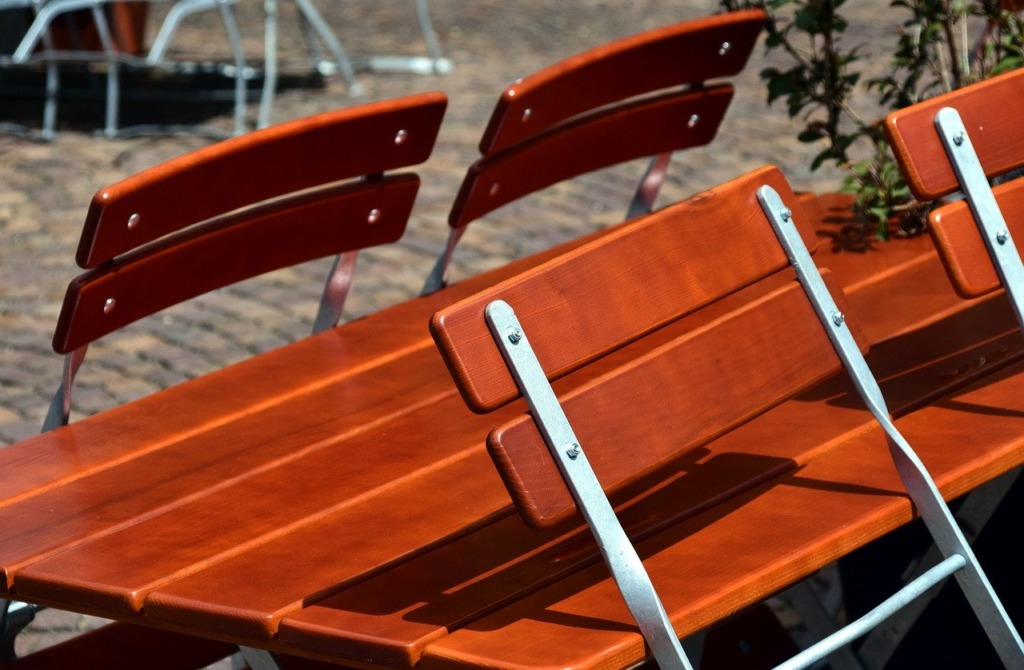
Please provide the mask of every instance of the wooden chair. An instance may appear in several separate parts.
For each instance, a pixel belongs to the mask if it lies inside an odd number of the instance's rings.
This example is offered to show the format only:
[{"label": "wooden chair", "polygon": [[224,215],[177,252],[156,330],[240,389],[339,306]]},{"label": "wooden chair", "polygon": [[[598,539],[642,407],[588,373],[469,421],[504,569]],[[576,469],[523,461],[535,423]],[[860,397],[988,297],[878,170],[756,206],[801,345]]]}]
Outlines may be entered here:
[{"label": "wooden chair", "polygon": [[[283,124],[208,147],[168,162],[99,191],[90,206],[76,258],[79,265],[90,270],[70,283],[53,340],[54,351],[66,355],[63,380],[46,419],[46,429],[67,423],[74,377],[90,342],[139,319],[203,293],[268,271],[333,254],[340,254],[326,286],[313,332],[333,326],[340,316],[359,249],[396,240],[402,235],[420,182],[414,174],[383,175],[387,171],[423,162],[431,151],[446,103],[442,94],[425,94],[331,112]],[[323,157],[326,146],[335,149],[329,160]]]},{"label": "wooden chair", "polygon": [[[1024,183],[1015,172],[1024,165],[1024,130],[1003,112],[1024,102],[1024,72],[1018,71],[931,99],[889,115],[884,128],[914,197],[927,201],[949,198],[959,191],[964,196],[935,208],[929,216],[929,231],[956,291],[965,298],[977,298],[1004,289],[1018,321],[1024,324],[1024,269],[1013,237],[1024,238],[1024,218],[1019,213],[1024,202]],[[858,655],[868,667],[884,667],[934,596],[934,592],[913,605],[866,639]],[[1015,484],[1020,472],[1019,468],[967,497],[957,512],[957,519],[973,543]],[[918,573],[937,563],[939,554],[933,546],[916,569]],[[990,188],[989,179],[996,180],[998,185]]]},{"label": "wooden chair", "polygon": [[[822,280],[804,245],[815,241],[790,189],[777,170],[766,169],[699,196],[691,217],[652,216],[440,312],[430,322],[435,340],[468,406],[489,413],[522,394],[532,411],[491,431],[487,448],[522,518],[533,528],[550,528],[581,512],[658,666],[691,668],[677,638],[695,630],[715,612],[734,610],[743,585],[782,586],[767,575],[781,569],[790,581],[836,557],[834,541],[848,549],[864,536],[835,510],[816,512],[814,499],[764,485],[742,493],[706,486],[701,514],[674,531],[644,530],[637,546],[617,519],[613,505],[672,479],[688,453],[748,423],[772,407],[845,367],[856,390],[881,429],[872,435],[876,445],[886,444],[904,487],[942,551],[944,561],[863,617],[779,667],[806,667],[865,632],[944,577],[954,573],[1007,668],[1024,664],[1024,647],[926,469],[896,427],[858,345],[864,339],[839,290]],[[568,620],[598,591],[585,586],[568,600],[552,604],[553,594],[538,594],[476,625],[490,635],[453,635],[433,650],[435,661],[483,663],[499,647],[519,663],[555,643],[540,630],[555,611]],[[867,471],[891,471],[891,463],[863,460],[863,439],[811,455],[803,467],[806,477],[815,472],[865,484]],[[573,653],[607,661],[631,658],[623,641],[601,651],[595,627],[579,632]],[[577,369],[598,368],[591,381],[559,397],[549,383]],[[659,581],[672,608],[663,606],[647,570]],[[605,607],[593,616],[622,620]],[[727,297],[735,301],[727,312],[717,306]],[[697,564],[711,569],[703,574],[687,570]],[[804,416],[813,425],[813,403]],[[796,494],[803,505],[784,501]],[[791,263],[799,281],[785,270]],[[792,554],[774,554],[796,545]]]},{"label": "wooden chair", "polygon": [[651,210],[673,151],[707,144],[713,139],[734,92],[731,84],[706,82],[739,73],[745,65],[766,18],[760,10],[749,10],[689,21],[641,33],[586,51],[512,83],[502,92],[480,143],[481,158],[470,167],[449,215],[450,235],[423,291],[427,294],[445,285],[453,251],[468,224],[507,203],[567,179],[636,158],[655,156],[628,211],[628,218]]}]

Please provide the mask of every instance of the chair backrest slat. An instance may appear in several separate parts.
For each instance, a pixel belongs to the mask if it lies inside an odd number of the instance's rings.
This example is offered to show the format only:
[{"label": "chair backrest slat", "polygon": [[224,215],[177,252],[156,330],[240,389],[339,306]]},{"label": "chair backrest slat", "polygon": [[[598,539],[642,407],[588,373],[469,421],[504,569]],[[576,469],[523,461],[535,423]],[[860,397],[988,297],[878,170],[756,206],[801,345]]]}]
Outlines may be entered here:
[{"label": "chair backrest slat", "polygon": [[81,268],[95,267],[119,255],[188,226],[255,203],[316,186],[421,163],[430,155],[446,105],[444,94],[428,93],[326,113],[274,126],[206,147],[142,172],[98,192],[92,201],[76,257]]},{"label": "chair backrest slat", "polygon": [[952,107],[958,110],[968,131],[985,173],[990,177],[1024,166],[1024,124],[1015,112],[1024,98],[1024,70],[1020,70],[933,98],[887,116],[885,128],[896,157],[915,196],[923,200],[933,200],[958,190],[960,186],[935,127],[935,114],[944,107]]},{"label": "chair backrest slat", "polygon": [[[989,255],[973,215],[966,201],[960,201],[937,208],[929,217],[929,227],[933,238],[958,293],[967,298],[979,297],[1000,288],[1001,282]],[[1003,214],[1012,238],[1024,241],[1024,180],[1015,180],[992,188]]]},{"label": "chair backrest slat", "polygon": [[505,89],[493,113],[480,145],[481,154],[491,155],[519,143],[577,115],[621,100],[658,90],[734,75],[743,69],[765,21],[765,14],[758,10],[747,10],[689,21],[627,37],[582,53],[523,78]]},{"label": "chair backrest slat", "polygon": [[[559,398],[605,491],[610,493],[679,458],[840,370],[841,363],[798,282],[790,281],[765,296],[691,332],[685,332],[660,347]],[[531,415],[523,415],[490,433],[488,449],[521,515],[530,526],[541,529],[560,522],[576,512],[576,506]]]},{"label": "chair backrest slat", "polygon": [[[759,212],[755,189],[736,185],[768,184],[792,200],[792,191],[778,170],[766,167],[735,182],[665,209],[546,264],[474,296],[436,314],[430,324],[440,350],[468,404],[477,411],[488,411],[517,397],[518,390],[499,353],[493,346],[483,315],[485,306],[500,296],[510,304],[531,306],[523,320],[548,378],[556,378],[663,325],[789,264],[769,226],[749,226],[750,219]],[[803,212],[793,212],[805,243],[812,249],[817,243]],[[560,315],[555,319],[543,318],[552,312]]]},{"label": "chair backrest slat", "polygon": [[[511,307],[549,380],[590,364],[587,381],[559,398],[606,492],[616,491],[839,370],[841,363],[804,291],[788,268],[789,260],[762,211],[756,191],[765,184],[780,192],[787,203],[797,200],[776,168],[765,168],[693,198],[668,207],[435,314],[430,325],[439,348],[466,401],[475,411],[488,412],[520,394],[485,319],[485,308],[499,298]],[[493,430],[487,445],[521,515],[532,526],[547,527],[572,515],[576,506],[531,414]],[[791,216],[804,242],[813,248],[815,239],[802,211],[795,210]],[[854,318],[849,325],[860,341],[865,341]],[[841,292],[832,287],[842,305]]]},{"label": "chair backrest slat", "polygon": [[733,95],[733,88],[727,84],[689,91],[678,91],[639,102],[612,108],[533,137],[515,148],[478,161],[471,167],[456,199],[449,223],[454,228],[462,227],[501,206],[545,187],[582,174],[637,158],[704,145],[712,141]]},{"label": "chair backrest slat", "polygon": [[331,255],[396,241],[403,233],[420,183],[416,175],[399,175],[304,193],[299,197],[266,204],[260,210],[222,217],[117,259],[78,277],[69,286],[52,345],[57,353],[66,353],[148,315],[207,292],[263,273]]}]

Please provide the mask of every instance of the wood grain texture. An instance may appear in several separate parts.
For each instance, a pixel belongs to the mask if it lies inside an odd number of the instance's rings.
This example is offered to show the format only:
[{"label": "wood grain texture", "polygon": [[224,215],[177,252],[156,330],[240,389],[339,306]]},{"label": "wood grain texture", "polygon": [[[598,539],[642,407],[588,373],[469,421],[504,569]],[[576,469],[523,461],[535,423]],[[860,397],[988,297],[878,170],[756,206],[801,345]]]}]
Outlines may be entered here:
[{"label": "wood grain texture", "polygon": [[[482,317],[486,304],[499,297],[514,305],[529,305],[531,313],[523,316],[522,324],[549,378],[555,378],[645,333],[789,264],[756,199],[756,190],[765,183],[776,188],[786,202],[796,202],[788,185],[776,168],[764,168],[729,183],[662,210],[524,274],[441,311],[431,319],[431,332],[465,400],[476,411],[486,411],[519,395]],[[794,207],[794,218],[807,245],[813,249],[817,240],[800,207]],[[560,320],[538,322],[533,315],[543,316],[560,313]]]},{"label": "wood grain texture", "polygon": [[505,89],[500,98],[481,141],[480,150],[486,156],[504,150],[579,114],[646,93],[736,74],[743,69],[764,24],[765,14],[758,10],[747,10],[683,22],[633,35],[581,53],[518,80]]},{"label": "wood grain texture", "polygon": [[933,200],[959,189],[958,181],[937,133],[934,123],[935,114],[944,107],[956,108],[960,114],[985,173],[991,177],[1024,165],[1024,126],[1015,114],[1007,111],[1019,109],[1024,98],[1024,71],[1014,71],[925,101],[889,115],[885,123],[885,130],[908,184],[916,197],[923,200]]},{"label": "wood grain texture", "polygon": [[[372,659],[379,664],[414,666],[426,645],[599,559],[596,546],[585,529],[562,526],[540,532],[530,531],[514,516],[458,539],[306,608],[282,621],[279,638],[285,644],[350,659]],[[711,508],[776,476],[803,466],[833,444],[872,428],[873,422],[842,373],[801,396],[780,405],[698,449],[677,463],[673,473],[640,480],[615,497],[624,526],[633,538],[641,538]],[[869,363],[879,376],[891,410],[900,416],[1019,359],[1024,347],[1012,313],[1005,301],[998,297],[973,306],[957,316],[893,339],[869,352]],[[609,356],[630,360],[635,353],[628,348]]]},{"label": "wood grain texture", "polygon": [[[446,98],[441,93],[427,93],[324,113],[259,130],[206,147],[152,168],[98,191],[90,207],[76,258],[82,268],[94,267],[127,251],[198,222],[278,196],[316,186],[421,163],[429,156],[446,106]],[[138,224],[130,230],[127,225],[131,216],[138,215]],[[325,151],[330,153],[330,160],[324,160]]]},{"label": "wood grain texture", "polygon": [[[449,215],[449,226],[460,228],[505,204],[546,187],[582,174],[630,160],[707,144],[711,142],[732,98],[733,90],[728,84],[689,91],[676,91],[602,110],[535,136],[514,147],[477,161],[469,168]],[[691,125],[687,120],[694,117],[700,119]]]},{"label": "wood grain texture", "polygon": [[[929,215],[929,230],[942,259],[958,292],[965,297],[976,297],[998,289],[1001,283],[974,217],[966,201],[959,201],[937,208]],[[992,189],[1013,240],[1024,240],[1024,180],[1016,180],[998,185]]]},{"label": "wood grain texture", "polygon": [[[672,342],[560,398],[562,406],[605,491],[611,493],[743,423],[841,369],[840,362],[801,286],[795,281],[772,294]],[[576,506],[531,415],[525,415],[495,429],[488,439],[488,449],[522,517],[533,528],[549,527],[576,513]],[[840,296],[841,311],[850,313]]]},{"label": "wood grain texture", "polygon": [[141,318],[217,288],[223,287],[270,271],[335,254],[397,241],[403,234],[420,183],[415,175],[403,175],[319,190],[284,201],[279,200],[255,210],[251,208],[189,229],[181,236],[166,238],[151,246],[124,255],[73,280],[66,291],[52,346],[63,355]]},{"label": "wood grain texture", "polygon": [[[909,521],[913,512],[894,470],[881,432],[874,428],[828,446],[804,466],[640,543],[638,548],[679,634],[683,637],[804,576],[841,555]],[[604,566],[587,569],[464,627],[428,646],[418,668],[486,666],[611,668],[627,666],[644,658],[645,646]],[[969,389],[897,422],[919,452],[948,500],[1024,460],[1024,405],[1019,401],[1024,369],[1019,364]]]}]

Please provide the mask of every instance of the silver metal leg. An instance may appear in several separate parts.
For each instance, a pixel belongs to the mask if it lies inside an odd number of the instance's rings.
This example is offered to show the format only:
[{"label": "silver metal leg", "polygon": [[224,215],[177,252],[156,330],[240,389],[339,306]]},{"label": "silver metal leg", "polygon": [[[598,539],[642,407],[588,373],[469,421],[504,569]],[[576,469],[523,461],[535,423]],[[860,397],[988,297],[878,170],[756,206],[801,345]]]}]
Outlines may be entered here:
[{"label": "silver metal leg", "polygon": [[[890,452],[901,479],[919,514],[945,560],[940,565],[951,566],[962,558],[962,564],[952,571],[1003,663],[1010,668],[1024,667],[1024,644],[987,579],[961,530],[957,525],[930,475],[914,451],[892,422],[880,389],[849,329],[845,325],[845,318],[834,302],[792,222],[792,213],[773,189],[764,185],[758,192],[759,200],[837,352],[865,404],[885,433]],[[900,593],[924,593],[916,580],[903,587]],[[933,571],[918,579],[930,579],[937,573]],[[845,635],[844,630],[835,635]]]},{"label": "silver metal leg", "polygon": [[499,300],[489,304],[485,310],[485,317],[491,333],[520,391],[526,400],[548,448],[591,532],[630,611],[660,668],[693,670],[640,558],[620,523],[587,458],[585,445],[581,445],[561,407],[514,311],[506,302]]},{"label": "silver metal leg", "polygon": [[241,654],[252,670],[283,670],[275,655],[268,651],[244,646],[239,647]]},{"label": "silver metal leg", "polygon": [[14,646],[17,635],[33,621],[37,608],[25,603],[0,599],[0,662],[14,660],[16,656]]},{"label": "silver metal leg", "polygon": [[330,273],[327,280],[313,328],[313,335],[336,326],[341,316],[354,273],[358,252],[352,251],[340,254],[336,257]]},{"label": "silver metal leg", "polygon": [[654,204],[663,182],[671,159],[672,152],[657,155],[652,159],[639,184],[635,195],[627,211],[626,220],[647,214],[653,211]]}]

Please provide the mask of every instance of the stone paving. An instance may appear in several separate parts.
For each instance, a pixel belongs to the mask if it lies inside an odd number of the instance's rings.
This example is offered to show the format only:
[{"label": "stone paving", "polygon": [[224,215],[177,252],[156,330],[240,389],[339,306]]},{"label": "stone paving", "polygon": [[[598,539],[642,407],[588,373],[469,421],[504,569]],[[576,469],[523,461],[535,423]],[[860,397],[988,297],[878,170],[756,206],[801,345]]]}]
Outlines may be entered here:
[{"label": "stone paving", "polygon": [[[406,236],[396,245],[363,253],[345,316],[351,319],[416,295],[444,241],[448,208],[500,90],[514,79],[574,53],[624,35],[717,11],[715,0],[668,2],[661,0],[516,0],[431,0],[431,13],[445,53],[455,68],[447,75],[359,73],[364,92],[358,99],[349,95],[339,77],[326,77],[320,86],[286,86],[277,97],[273,119],[280,121],[334,108],[427,90],[441,90],[449,96],[449,107],[434,154],[418,171],[424,183]],[[0,446],[36,435],[50,396],[60,376],[61,361],[49,344],[66,283],[77,273],[72,257],[89,199],[102,186],[211,141],[196,135],[109,140],[91,134],[101,123],[102,105],[97,101],[91,113],[63,114],[56,140],[43,144],[10,134],[0,137]],[[93,345],[76,385],[72,421],[307,335],[329,260],[285,270],[209,295],[140,322]],[[582,178],[501,209],[471,227],[457,253],[453,274],[458,279],[620,219],[643,166],[639,161]],[[769,162],[781,166],[800,190],[830,190],[839,182],[836,173],[824,170],[811,174],[806,167],[814,150],[795,141],[795,127],[780,105],[769,109],[757,74],[766,61],[759,47],[746,71],[736,79],[737,96],[712,147],[677,155],[660,202],[676,200]],[[378,2],[318,2],[352,57],[384,53],[425,53],[409,0],[382,0]],[[852,24],[850,39],[867,47],[888,41],[898,19],[882,3],[863,0],[843,7]],[[307,81],[308,62],[290,3],[282,2],[280,39],[283,69],[297,81]],[[180,48],[207,58],[225,54],[217,17],[203,15],[181,30]],[[24,636],[23,651],[93,625],[94,621],[48,613],[33,636]],[[262,48],[261,2],[240,2],[238,9],[247,52],[256,64]],[[230,109],[223,107],[203,122],[229,129]],[[0,123],[12,120],[7,111],[15,106],[0,87]],[[129,110],[126,101],[123,115],[145,118],[147,104]],[[325,160],[346,147],[324,147]],[[38,126],[41,103],[27,122]]]}]

